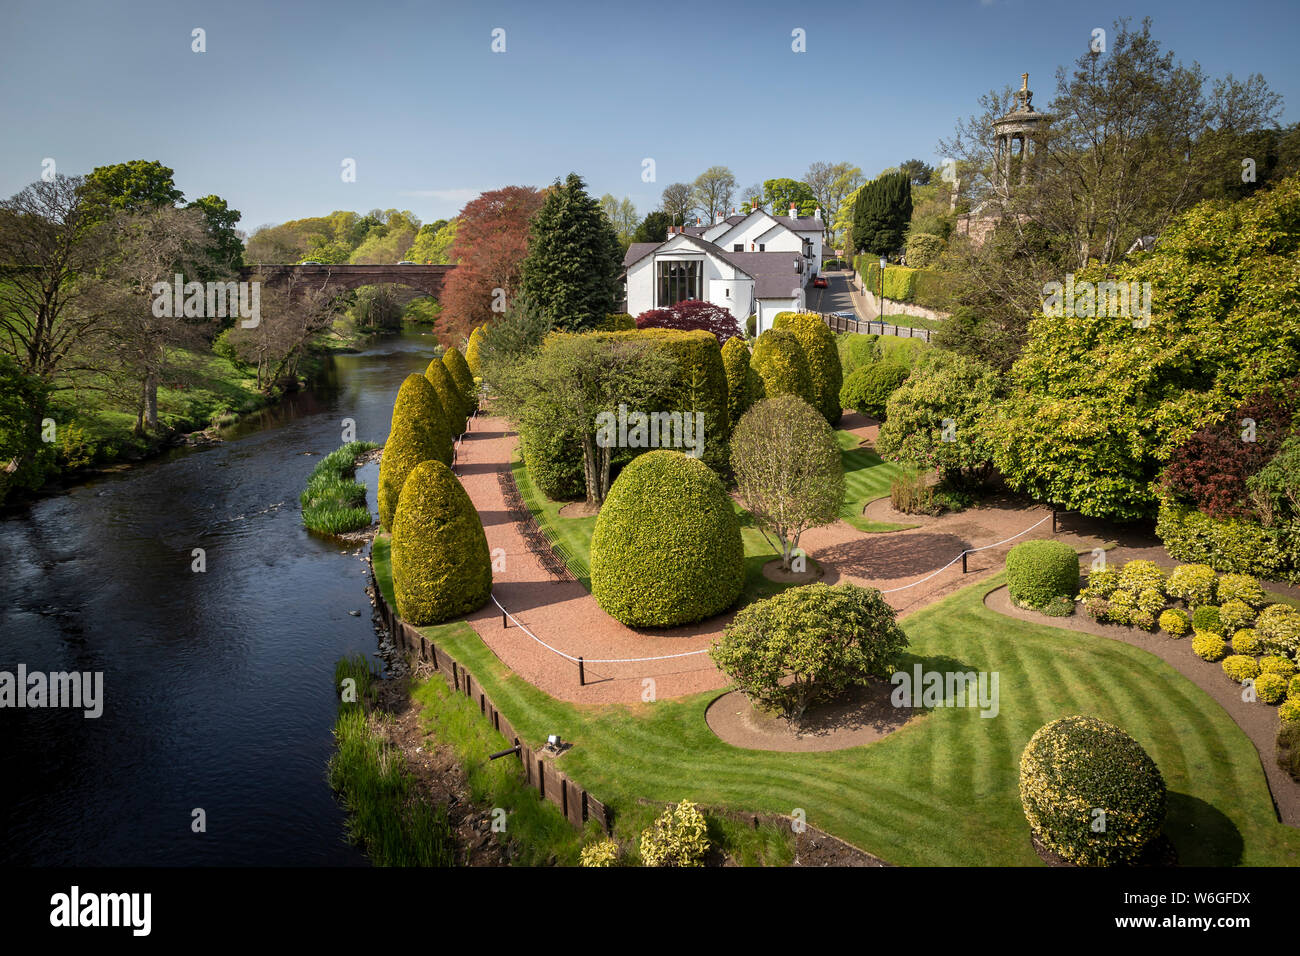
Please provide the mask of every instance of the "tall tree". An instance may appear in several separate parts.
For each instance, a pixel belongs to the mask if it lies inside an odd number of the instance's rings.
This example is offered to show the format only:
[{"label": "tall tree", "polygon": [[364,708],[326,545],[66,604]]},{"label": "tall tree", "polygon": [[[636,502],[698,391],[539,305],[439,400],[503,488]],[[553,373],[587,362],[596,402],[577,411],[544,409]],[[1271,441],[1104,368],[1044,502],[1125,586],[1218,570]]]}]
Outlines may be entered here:
[{"label": "tall tree", "polygon": [[443,220],[422,226],[417,234],[414,242],[402,258],[417,262],[433,264],[454,264],[451,253],[459,227],[459,219],[454,217],[451,221]]},{"label": "tall tree", "polygon": [[765,206],[772,215],[787,215],[792,203],[796,208],[799,216],[812,216],[819,206],[811,188],[807,183],[789,178],[765,179],[763,186],[763,197]]},{"label": "tall tree", "polygon": [[620,200],[607,192],[601,197],[600,202],[602,210],[613,227],[624,250],[629,245],[640,221],[635,206],[627,196]]},{"label": "tall tree", "polygon": [[204,257],[206,261],[199,264],[199,278],[205,281],[223,278],[243,266],[244,245],[236,226],[241,217],[241,212],[231,208],[225,200],[218,196],[210,194],[188,204],[187,208],[197,209],[202,213],[207,238]]},{"label": "tall tree", "polygon": [[719,213],[725,213],[729,210],[733,195],[737,187],[737,182],[731,170],[724,166],[716,165],[709,168],[697,177],[693,184],[692,190],[694,206],[706,214],[709,223],[715,222]]},{"label": "tall tree", "polygon": [[877,255],[892,255],[902,247],[912,211],[910,179],[905,172],[887,173],[863,187],[855,202],[852,241],[855,249]]},{"label": "tall tree", "polygon": [[544,200],[542,194],[532,186],[509,186],[485,192],[465,206],[455,220],[454,239],[447,256],[459,266],[447,276],[441,299],[447,324],[443,331],[455,338],[469,333],[471,329],[498,316],[519,288],[522,264],[528,252],[529,224]]},{"label": "tall tree", "polygon": [[542,205],[532,220],[527,255],[521,264],[519,289],[556,328],[572,330],[592,329],[613,312],[619,299],[617,280],[621,267],[622,253],[613,228],[600,210],[599,203],[586,192],[585,183],[576,173],[570,173],[562,183],[558,181],[548,192]]},{"label": "tall tree", "polygon": [[810,167],[804,178],[822,211],[823,220],[827,223],[832,247],[843,239],[846,231],[839,223],[842,207],[849,205],[848,198],[862,185],[863,177],[861,169],[851,164],[842,162],[833,164],[814,162]]},{"label": "tall tree", "polygon": [[158,205],[175,205],[183,199],[183,192],[176,187],[173,179],[174,171],[156,161],[135,160],[96,168],[83,179],[87,203],[100,218],[105,218],[110,210],[123,211],[136,211]]},{"label": "tall tree", "polygon": [[648,214],[638,226],[631,240],[638,243],[663,242],[667,237],[667,231],[671,223],[671,217],[665,212],[661,210],[655,210]]},{"label": "tall tree", "polygon": [[663,190],[661,201],[661,208],[668,216],[670,220],[670,225],[679,226],[685,225],[694,212],[696,207],[693,189],[688,183],[672,183]]},{"label": "tall tree", "polygon": [[899,171],[907,174],[912,186],[925,186],[930,184],[934,170],[932,166],[919,159],[912,158],[899,164]]}]

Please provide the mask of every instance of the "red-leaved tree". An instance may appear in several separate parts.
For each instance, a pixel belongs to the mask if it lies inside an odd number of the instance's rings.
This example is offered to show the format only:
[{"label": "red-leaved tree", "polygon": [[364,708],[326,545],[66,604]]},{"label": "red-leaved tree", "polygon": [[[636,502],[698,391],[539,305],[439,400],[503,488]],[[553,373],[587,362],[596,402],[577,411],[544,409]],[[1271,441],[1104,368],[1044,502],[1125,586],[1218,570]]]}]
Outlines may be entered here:
[{"label": "red-leaved tree", "polygon": [[455,336],[467,334],[474,327],[501,313],[493,311],[494,301],[507,305],[518,286],[519,266],[526,256],[530,220],[541,205],[545,194],[532,187],[511,186],[483,193],[464,207],[460,213],[455,239],[448,256],[458,265],[447,277],[441,299],[445,318],[441,331]]},{"label": "red-leaved tree", "polygon": [[1253,517],[1246,481],[1272,460],[1289,430],[1295,393],[1293,388],[1290,401],[1281,402],[1268,392],[1253,396],[1222,422],[1200,429],[1173,453],[1162,478],[1164,488],[1179,498],[1194,503],[1198,510],[1217,518]]},{"label": "red-leaved tree", "polygon": [[726,308],[698,300],[686,300],[668,308],[647,310],[635,318],[638,329],[657,328],[688,330],[702,329],[715,335],[721,347],[730,338],[742,335],[738,322]]}]

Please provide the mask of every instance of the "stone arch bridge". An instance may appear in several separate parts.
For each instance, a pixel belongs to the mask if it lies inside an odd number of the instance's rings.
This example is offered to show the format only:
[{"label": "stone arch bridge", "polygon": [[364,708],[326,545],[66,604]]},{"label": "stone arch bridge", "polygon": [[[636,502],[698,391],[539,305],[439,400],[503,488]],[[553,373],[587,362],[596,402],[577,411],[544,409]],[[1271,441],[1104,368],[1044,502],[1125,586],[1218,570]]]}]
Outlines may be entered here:
[{"label": "stone arch bridge", "polygon": [[455,269],[454,265],[413,264],[409,265],[294,264],[290,265],[268,265],[243,267],[240,277],[247,281],[259,275],[267,286],[273,287],[289,285],[293,289],[341,290],[358,288],[362,286],[388,283],[404,285],[419,290],[435,297],[440,297],[446,276]]}]

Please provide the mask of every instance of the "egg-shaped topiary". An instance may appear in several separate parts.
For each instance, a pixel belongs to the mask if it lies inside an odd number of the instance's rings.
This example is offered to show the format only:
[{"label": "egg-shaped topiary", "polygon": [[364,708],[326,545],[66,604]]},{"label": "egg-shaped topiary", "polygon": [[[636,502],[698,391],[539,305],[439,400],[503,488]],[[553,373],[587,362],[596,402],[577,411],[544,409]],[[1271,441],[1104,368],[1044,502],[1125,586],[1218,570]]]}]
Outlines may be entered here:
[{"label": "egg-shaped topiary", "polygon": [[1039,729],[1031,738],[1021,757],[1019,787],[1023,810],[1034,834],[1047,849],[1080,866],[1103,866],[1130,863],[1159,835],[1167,810],[1167,788],[1158,767],[1136,740],[1114,725],[1092,717],[1074,716],[1056,720]]},{"label": "egg-shaped topiary", "polygon": [[1080,577],[1078,556],[1073,548],[1061,541],[1049,540],[1033,540],[1018,544],[1009,551],[1006,560],[1006,567],[1009,596],[1017,606],[1034,609],[1043,609],[1056,597],[1074,598],[1079,591]]},{"label": "egg-shaped topiary", "polygon": [[452,445],[450,433],[435,389],[423,375],[411,374],[403,381],[395,401],[390,431],[381,459],[377,493],[377,501],[380,523],[386,529],[390,529],[403,485],[412,470],[423,461],[434,460],[450,466],[452,459]]},{"label": "egg-shaped topiary", "polygon": [[754,344],[750,363],[763,385],[763,397],[772,398],[782,394],[795,394],[813,407],[817,407],[807,358],[799,341],[792,332],[781,329],[770,329],[761,334]]},{"label": "egg-shaped topiary", "polygon": [[435,390],[443,408],[450,433],[454,439],[465,432],[468,413],[458,387],[440,358],[436,358],[431,361],[426,369],[425,376]]},{"label": "egg-shaped topiary", "polygon": [[756,376],[751,366],[749,346],[742,337],[731,337],[723,346],[721,351],[727,383],[729,420],[733,430],[750,406],[763,396],[754,394],[751,382]]},{"label": "egg-shaped topiary", "polygon": [[701,462],[677,451],[657,450],[639,456],[626,466],[614,483],[598,515],[591,541],[590,577],[592,594],[603,610],[629,626],[669,627],[701,620],[729,608],[740,595],[745,578],[743,544],[733,504],[719,478]]},{"label": "egg-shaped topiary", "polygon": [[473,329],[467,341],[464,357],[473,377],[477,377],[482,375],[480,359],[480,351],[484,335],[484,327],[480,325]]},{"label": "egg-shaped topiary", "polygon": [[437,623],[472,612],[482,606],[490,596],[492,581],[490,553],[481,520],[463,487],[447,466],[435,461],[426,461],[413,469],[401,492],[392,531],[391,560],[394,590],[398,614],[411,624],[423,626]]},{"label": "egg-shaped topiary", "polygon": [[1255,658],[1244,655],[1234,654],[1223,658],[1221,665],[1225,674],[1237,683],[1241,683],[1245,680],[1257,678],[1260,673],[1260,667]]},{"label": "egg-shaped topiary", "polygon": [[469,365],[459,350],[453,347],[447,349],[442,356],[442,360],[457,388],[467,412],[472,412],[477,406],[477,391],[474,381],[474,377]]},{"label": "egg-shaped topiary", "polygon": [[788,330],[798,339],[808,364],[814,399],[813,405],[832,426],[841,418],[840,392],[843,382],[843,372],[834,334],[817,313],[790,313],[778,316],[774,323],[774,328]]}]

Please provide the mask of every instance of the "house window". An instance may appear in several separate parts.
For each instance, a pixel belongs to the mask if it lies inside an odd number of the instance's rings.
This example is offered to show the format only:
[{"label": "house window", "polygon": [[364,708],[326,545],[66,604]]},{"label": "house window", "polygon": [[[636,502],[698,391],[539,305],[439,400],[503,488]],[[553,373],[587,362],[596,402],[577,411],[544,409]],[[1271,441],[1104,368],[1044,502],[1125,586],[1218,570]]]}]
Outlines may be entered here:
[{"label": "house window", "polygon": [[765,251],[765,244],[759,244],[758,250],[761,252]]},{"label": "house window", "polygon": [[744,247],[743,243],[734,243],[733,246],[733,251],[738,253],[744,251]]},{"label": "house window", "polygon": [[681,301],[691,299],[702,299],[702,282],[703,262],[698,261],[663,261],[658,263],[658,307],[669,307]]}]

